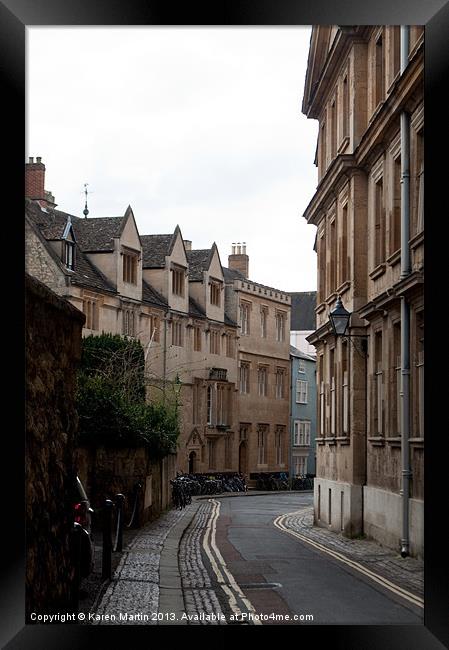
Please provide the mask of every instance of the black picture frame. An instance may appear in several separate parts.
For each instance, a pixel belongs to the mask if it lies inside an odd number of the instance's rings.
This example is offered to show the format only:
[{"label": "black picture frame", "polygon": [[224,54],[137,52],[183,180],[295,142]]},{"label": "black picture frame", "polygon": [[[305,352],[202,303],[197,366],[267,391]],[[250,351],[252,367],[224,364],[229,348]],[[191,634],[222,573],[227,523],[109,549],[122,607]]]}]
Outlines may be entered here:
[{"label": "black picture frame", "polygon": [[[379,0],[374,4],[351,0],[314,0],[305,4],[294,0],[224,0],[203,6],[186,3],[180,6],[149,0],[107,0],[62,2],[58,0],[3,0],[0,4],[0,70],[2,89],[3,133],[11,137],[11,146],[3,148],[2,160],[6,165],[3,189],[3,225],[6,229],[3,242],[13,253],[4,300],[8,302],[7,332],[12,344],[4,345],[13,351],[12,361],[3,367],[8,380],[8,411],[15,395],[19,404],[13,411],[13,427],[3,430],[11,445],[3,462],[16,468],[5,487],[2,511],[4,540],[7,548],[1,589],[2,597],[0,625],[2,646],[12,650],[26,648],[77,648],[92,644],[104,648],[105,634],[113,632],[115,642],[130,645],[131,635],[144,634],[147,642],[161,629],[64,625],[26,626],[24,622],[25,545],[24,516],[24,438],[17,413],[23,413],[24,366],[21,362],[23,311],[23,219],[19,216],[23,207],[25,137],[25,27],[36,25],[242,25],[385,24],[425,24],[425,150],[426,184],[425,196],[427,269],[425,285],[427,348],[426,416],[425,479],[425,613],[423,626],[304,626],[293,630],[293,643],[321,645],[327,642],[334,649],[436,649],[449,646],[448,554],[445,530],[447,506],[446,482],[448,451],[446,419],[441,406],[445,404],[445,382],[436,380],[445,349],[444,313],[436,303],[438,295],[443,306],[445,294],[442,290],[445,277],[442,264],[447,254],[442,229],[447,217],[445,153],[447,149],[448,113],[444,97],[448,79],[449,4],[440,0]],[[239,626],[239,641],[262,639],[267,628],[254,626],[250,632]],[[212,628],[182,628],[183,637],[193,633],[197,643]],[[225,639],[228,630],[220,626],[220,635],[214,633],[214,643]],[[165,638],[175,628],[163,628]]]}]

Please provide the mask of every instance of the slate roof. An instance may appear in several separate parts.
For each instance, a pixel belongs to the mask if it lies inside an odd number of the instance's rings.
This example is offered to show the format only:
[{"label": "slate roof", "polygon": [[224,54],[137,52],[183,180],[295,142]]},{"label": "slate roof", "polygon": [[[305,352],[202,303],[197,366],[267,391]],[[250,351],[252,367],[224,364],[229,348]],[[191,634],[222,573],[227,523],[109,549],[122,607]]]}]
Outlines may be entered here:
[{"label": "slate roof", "polygon": [[85,252],[109,252],[114,250],[114,244],[113,237],[120,237],[124,217],[116,217],[86,218],[73,217],[72,221],[76,239],[81,249]]},{"label": "slate roof", "polygon": [[243,280],[247,280],[247,279],[240,271],[224,267],[223,266],[223,270],[225,282],[232,282],[236,279]]},{"label": "slate roof", "polygon": [[191,281],[201,281],[203,278],[203,272],[209,268],[210,264],[210,260],[212,253],[212,249],[200,249],[187,251],[186,252],[189,268],[188,274]]},{"label": "slate roof", "polygon": [[99,270],[88,260],[78,242],[77,234],[75,231],[75,270],[71,271],[65,268],[53,249],[47,242],[61,239],[69,217],[73,224],[79,218],[64,212],[50,209],[46,210],[42,210],[38,203],[27,200],[25,206],[25,212],[27,216],[32,224],[40,234],[41,240],[46,247],[49,253],[60,266],[62,271],[65,275],[69,275],[73,284],[92,288],[109,292],[116,293],[116,289]]},{"label": "slate roof", "polygon": [[206,314],[199,304],[193,299],[189,296],[189,315],[195,318],[206,318]]},{"label": "slate roof", "polygon": [[146,302],[163,308],[168,309],[169,305],[163,296],[152,287],[147,281],[143,280],[142,283],[142,298],[143,302]]},{"label": "slate roof", "polygon": [[165,257],[169,255],[171,245],[174,234],[150,235],[141,235],[140,237],[142,245],[143,254],[142,258],[143,268],[165,268]]},{"label": "slate roof", "polygon": [[77,217],[73,217],[67,213],[50,209],[46,210],[42,209],[38,203],[27,200],[26,203],[26,213],[31,220],[39,229],[46,240],[61,240],[69,217],[74,220]]},{"label": "slate roof", "polygon": [[302,359],[311,361],[316,362],[316,358],[310,355],[304,353],[295,347],[290,345],[290,355]]},{"label": "slate roof", "polygon": [[316,316],[315,312],[316,302],[316,292],[291,292],[291,324],[290,331],[314,331],[316,328]]},{"label": "slate roof", "polygon": [[114,287],[108,280],[89,260],[83,253],[83,252],[76,243],[75,258],[75,270],[70,273],[72,284],[114,293],[116,293],[116,289]]}]

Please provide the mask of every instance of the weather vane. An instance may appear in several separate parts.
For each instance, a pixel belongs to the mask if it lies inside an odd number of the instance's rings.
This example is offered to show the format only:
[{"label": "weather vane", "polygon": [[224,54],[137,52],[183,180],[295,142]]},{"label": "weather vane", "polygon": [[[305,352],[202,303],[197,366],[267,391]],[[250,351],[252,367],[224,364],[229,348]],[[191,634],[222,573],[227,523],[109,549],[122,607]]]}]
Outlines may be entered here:
[{"label": "weather vane", "polygon": [[84,183],[85,205],[85,209],[84,207],[83,213],[86,219],[89,212],[87,205],[87,201],[88,191],[87,189],[88,183]]}]

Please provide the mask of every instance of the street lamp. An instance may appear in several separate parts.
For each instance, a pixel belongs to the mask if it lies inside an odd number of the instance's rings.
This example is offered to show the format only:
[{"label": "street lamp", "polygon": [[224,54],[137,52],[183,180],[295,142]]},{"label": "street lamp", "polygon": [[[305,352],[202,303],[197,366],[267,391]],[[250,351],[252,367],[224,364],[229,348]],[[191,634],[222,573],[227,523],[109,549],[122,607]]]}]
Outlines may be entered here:
[{"label": "street lamp", "polygon": [[344,308],[341,299],[338,295],[337,300],[335,307],[329,314],[329,318],[333,331],[336,336],[344,336],[348,326],[351,314]]},{"label": "street lamp", "polygon": [[344,307],[339,295],[338,295],[335,307],[329,314],[329,319],[334,335],[338,337],[339,336],[351,339],[352,338],[362,338],[361,347],[363,356],[367,357],[367,341],[368,335],[362,334],[361,335],[355,334],[348,334],[347,331],[351,315]]}]

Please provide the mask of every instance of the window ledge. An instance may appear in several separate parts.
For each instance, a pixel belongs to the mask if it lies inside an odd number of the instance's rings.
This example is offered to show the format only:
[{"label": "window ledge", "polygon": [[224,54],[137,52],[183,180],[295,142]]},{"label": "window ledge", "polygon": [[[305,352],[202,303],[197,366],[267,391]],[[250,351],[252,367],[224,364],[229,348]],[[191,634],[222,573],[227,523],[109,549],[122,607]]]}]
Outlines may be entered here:
[{"label": "window ledge", "polygon": [[401,261],[401,250],[399,249],[392,254],[388,257],[386,261],[389,266],[391,266]]},{"label": "window ledge", "polygon": [[333,291],[327,298],[325,302],[326,302],[328,306],[331,306],[337,299],[338,295],[336,291]]},{"label": "window ledge", "polygon": [[374,446],[384,446],[385,444],[385,438],[382,436],[370,436],[372,437],[368,437],[368,441]]},{"label": "window ledge", "polygon": [[350,443],[350,439],[348,435],[344,435],[346,436],[337,436],[336,439],[340,445],[349,445]]},{"label": "window ledge", "polygon": [[337,289],[337,294],[341,295],[340,296],[350,289],[351,283],[349,280],[345,280]]},{"label": "window ledge", "polygon": [[373,280],[379,277],[385,273],[386,267],[385,263],[382,263],[377,266],[369,273],[369,277]]},{"label": "window ledge", "polygon": [[325,438],[323,437],[317,437],[316,440],[316,444],[321,445],[321,446],[325,444]]},{"label": "window ledge", "polygon": [[424,240],[424,231],[421,231],[415,235],[409,240],[409,244],[412,249],[413,249],[419,246]]},{"label": "window ledge", "polygon": [[324,438],[325,442],[327,442],[329,446],[334,445],[336,445],[336,437],[334,436],[330,436],[332,437],[328,437]]},{"label": "window ledge", "polygon": [[350,139],[348,135],[344,137],[339,146],[337,150],[337,154],[339,154],[343,153],[350,141]]},{"label": "window ledge", "polygon": [[424,446],[424,438],[422,437],[414,437],[416,438],[411,438],[409,439],[409,443],[414,445],[417,446]]},{"label": "window ledge", "polygon": [[385,440],[392,446],[396,446],[400,447],[402,443],[402,439],[401,436],[394,436],[392,437],[387,437]]}]

